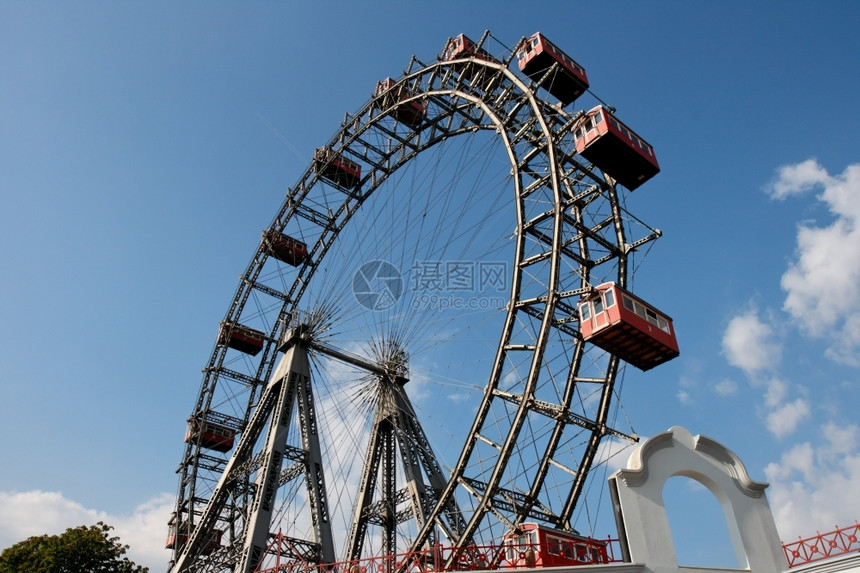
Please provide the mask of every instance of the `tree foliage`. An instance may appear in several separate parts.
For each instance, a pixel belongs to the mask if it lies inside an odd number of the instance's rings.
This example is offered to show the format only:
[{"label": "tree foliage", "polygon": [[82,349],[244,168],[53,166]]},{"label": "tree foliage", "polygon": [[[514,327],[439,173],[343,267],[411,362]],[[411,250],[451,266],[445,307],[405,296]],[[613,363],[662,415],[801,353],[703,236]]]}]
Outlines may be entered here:
[{"label": "tree foliage", "polygon": [[97,525],[69,528],[63,534],[51,536],[47,535],[31,537],[4,550],[0,555],[0,573],[148,573],[148,568],[137,565],[124,556],[129,546],[120,544],[118,537],[110,537],[109,532],[114,528],[99,521]]}]

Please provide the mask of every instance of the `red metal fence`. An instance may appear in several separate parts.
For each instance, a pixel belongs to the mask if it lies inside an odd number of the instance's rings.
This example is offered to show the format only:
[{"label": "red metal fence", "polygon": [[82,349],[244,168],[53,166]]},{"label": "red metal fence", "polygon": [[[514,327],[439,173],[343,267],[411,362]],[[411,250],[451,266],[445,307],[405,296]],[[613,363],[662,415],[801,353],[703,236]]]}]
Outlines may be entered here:
[{"label": "red metal fence", "polygon": [[[504,545],[457,548],[438,546],[424,551],[369,558],[352,561],[321,565],[308,563],[280,563],[280,554],[276,557],[275,562],[256,570],[260,573],[388,573],[392,572],[413,573],[434,573],[446,571],[501,570],[515,569],[524,565],[504,557]],[[783,549],[790,568],[854,552],[860,552],[860,522],[855,521],[853,525],[842,527],[826,533],[821,533],[789,543],[783,543]],[[614,550],[617,540],[607,539],[608,563],[620,561],[620,557]],[[586,560],[581,564],[592,564]],[[452,564],[445,568],[444,563]]]},{"label": "red metal fence", "polygon": [[[499,570],[510,570],[529,566],[520,559],[512,560],[508,554],[509,548],[503,545],[479,546],[472,546],[457,548],[439,545],[426,550],[385,556],[371,557],[350,561],[327,564],[318,564],[295,562],[280,562],[280,555],[270,550],[269,555],[275,554],[275,559],[264,566],[257,569],[257,573],[434,573],[454,571]],[[617,543],[617,539],[593,540],[592,542],[606,548],[606,562],[610,563],[619,561],[613,546]],[[596,563],[590,553],[579,556],[578,564],[585,565]]]},{"label": "red metal fence", "polygon": [[808,538],[800,538],[795,542],[782,544],[789,567],[793,567],[853,552],[860,551],[860,544],[857,539],[860,535],[860,524],[856,520],[853,525],[841,528],[837,527],[834,531],[826,533],[818,533]]}]

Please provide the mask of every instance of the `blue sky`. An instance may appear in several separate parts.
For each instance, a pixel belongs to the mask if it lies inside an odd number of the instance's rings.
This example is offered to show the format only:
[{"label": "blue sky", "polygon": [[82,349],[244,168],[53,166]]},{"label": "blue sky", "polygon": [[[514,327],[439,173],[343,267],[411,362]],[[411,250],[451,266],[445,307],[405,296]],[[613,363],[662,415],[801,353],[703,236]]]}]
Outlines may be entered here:
[{"label": "blue sky", "polygon": [[[635,431],[645,437],[677,424],[725,443],[741,457],[754,479],[772,482],[769,497],[784,541],[860,518],[860,501],[846,493],[860,488],[860,387],[860,144],[860,43],[856,31],[860,8],[854,2],[601,3],[547,2],[299,2],[1,3],[0,7],[0,312],[7,324],[0,335],[0,425],[7,439],[0,474],[0,547],[36,534],[103,519],[115,525],[138,562],[163,570],[166,523],[173,500],[184,429],[219,322],[266,225],[318,146],[334,135],[344,114],[362,108],[379,78],[402,74],[412,53],[429,62],[440,52],[447,38],[462,32],[478,39],[486,28],[508,46],[539,29],[587,69],[592,89],[655,148],[663,172],[631,196],[629,210],[664,233],[635,273],[634,290],[674,317],[682,353],[679,359],[647,373],[627,369],[621,401]],[[696,518],[680,504],[678,521]],[[700,497],[682,487],[677,496]]]}]

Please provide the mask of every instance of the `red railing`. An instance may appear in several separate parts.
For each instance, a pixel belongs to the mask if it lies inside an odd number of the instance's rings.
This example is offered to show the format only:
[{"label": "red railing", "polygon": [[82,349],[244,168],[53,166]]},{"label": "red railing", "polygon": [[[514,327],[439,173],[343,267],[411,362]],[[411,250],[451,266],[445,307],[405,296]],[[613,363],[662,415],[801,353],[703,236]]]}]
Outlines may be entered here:
[{"label": "red railing", "polygon": [[[454,571],[492,570],[509,570],[528,566],[517,559],[511,561],[506,554],[511,548],[501,545],[454,548],[440,545],[426,550],[326,564],[319,564],[281,561],[281,554],[277,554],[274,563],[269,563],[258,569],[257,573],[431,573]],[[783,545],[784,554],[790,568],[854,552],[860,552],[860,522],[855,521],[853,525],[842,527],[826,533],[821,533]],[[622,560],[617,556],[614,548],[618,539],[595,540],[607,549],[607,564]],[[595,564],[584,559],[580,564]],[[269,556],[276,555],[271,550]]]},{"label": "red railing", "polygon": [[[455,571],[494,570],[509,570],[530,566],[517,556],[514,560],[509,558],[510,548],[504,545],[474,546],[459,548],[438,545],[430,549],[326,564],[316,564],[304,562],[280,562],[280,554],[276,555],[275,563],[270,562],[257,569],[255,573],[431,573]],[[619,562],[621,558],[615,556],[614,546],[619,540],[608,538],[604,540],[595,540],[590,543],[605,549],[605,557],[598,561],[590,560],[590,553],[584,555],[580,552],[581,557],[569,565]],[[582,546],[583,540],[576,543]],[[528,552],[523,550],[522,557]]]},{"label": "red railing", "polygon": [[820,533],[808,538],[800,538],[795,542],[782,544],[789,567],[793,567],[853,552],[860,551],[860,544],[857,539],[860,535],[860,524],[856,520],[854,525],[841,528],[837,527],[834,531],[826,533]]}]

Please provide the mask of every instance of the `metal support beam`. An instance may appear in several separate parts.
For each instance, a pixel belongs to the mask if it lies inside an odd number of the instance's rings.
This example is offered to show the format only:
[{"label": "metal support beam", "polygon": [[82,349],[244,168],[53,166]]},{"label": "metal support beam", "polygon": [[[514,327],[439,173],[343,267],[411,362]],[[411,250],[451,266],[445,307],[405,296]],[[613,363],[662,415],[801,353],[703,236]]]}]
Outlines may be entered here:
[{"label": "metal support beam", "polygon": [[292,408],[300,378],[309,376],[309,368],[305,348],[295,344],[282,358],[270,382],[270,387],[278,386],[278,395],[272,410],[261,461],[256,475],[253,501],[250,506],[243,549],[237,571],[245,573],[252,573],[261,559],[268,544],[269,527],[278,486],[277,482],[285,452],[288,431],[291,419]]}]

